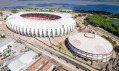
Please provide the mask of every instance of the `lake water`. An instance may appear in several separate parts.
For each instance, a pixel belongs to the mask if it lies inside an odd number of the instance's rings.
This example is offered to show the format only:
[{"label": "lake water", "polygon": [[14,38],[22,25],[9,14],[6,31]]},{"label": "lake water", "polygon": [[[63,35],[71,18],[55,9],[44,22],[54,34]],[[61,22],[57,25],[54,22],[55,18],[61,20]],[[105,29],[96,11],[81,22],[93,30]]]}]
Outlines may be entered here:
[{"label": "lake water", "polygon": [[92,10],[103,11],[110,12],[115,14],[119,14],[119,6],[108,5],[100,4],[98,5],[92,5],[80,6],[75,6],[74,9],[83,10]]},{"label": "lake water", "polygon": [[116,24],[119,24],[119,20],[117,20],[113,19],[112,22]]},{"label": "lake water", "polygon": [[8,8],[6,9],[15,8],[64,8],[80,10],[92,10],[103,11],[110,12],[115,14],[119,14],[119,2],[101,2],[97,0],[49,0],[51,1],[47,0],[0,0],[0,8]]},{"label": "lake water", "polygon": [[[115,14],[119,14],[119,6],[109,5],[100,4],[96,5],[76,5],[64,4],[60,4],[61,6],[61,8],[76,9],[77,10],[90,10],[103,11],[110,12]],[[34,5],[38,8],[52,8],[52,4],[36,4]],[[14,8],[29,8],[29,6],[10,6],[8,7],[3,7],[7,9]],[[28,5],[30,5],[29,3]],[[57,6],[56,8],[58,8]],[[32,7],[32,6],[31,5],[31,7]]]}]

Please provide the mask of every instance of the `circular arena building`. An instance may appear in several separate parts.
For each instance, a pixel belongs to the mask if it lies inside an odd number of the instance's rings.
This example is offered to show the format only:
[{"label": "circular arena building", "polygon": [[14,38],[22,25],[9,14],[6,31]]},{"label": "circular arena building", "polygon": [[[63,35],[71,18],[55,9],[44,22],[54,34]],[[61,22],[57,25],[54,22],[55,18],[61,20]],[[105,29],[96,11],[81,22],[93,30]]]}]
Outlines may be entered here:
[{"label": "circular arena building", "polygon": [[68,37],[67,44],[68,48],[75,53],[84,58],[87,58],[92,60],[101,61],[105,62],[109,60],[112,56],[113,47],[110,42],[109,42],[105,39],[95,34],[83,32],[79,33],[75,35]]},{"label": "circular arena building", "polygon": [[14,32],[18,33],[19,34],[28,36],[37,37],[52,37],[65,35],[70,33],[75,28],[76,24],[74,19],[70,16],[65,14],[59,13],[42,12],[41,12],[22,12],[9,16],[6,20],[6,24],[8,28]]}]

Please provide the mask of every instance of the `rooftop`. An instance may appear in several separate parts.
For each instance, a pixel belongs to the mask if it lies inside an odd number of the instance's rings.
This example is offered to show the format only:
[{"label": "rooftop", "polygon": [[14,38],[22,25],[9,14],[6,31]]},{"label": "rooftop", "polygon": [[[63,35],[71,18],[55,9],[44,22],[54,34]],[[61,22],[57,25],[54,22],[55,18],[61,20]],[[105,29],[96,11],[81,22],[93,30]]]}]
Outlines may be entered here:
[{"label": "rooftop", "polygon": [[34,56],[35,58],[37,54],[36,53],[32,51],[30,51],[20,54],[14,58],[10,60],[7,62],[5,63],[7,64],[9,69],[12,71],[19,71],[19,69],[21,69],[28,65],[34,61]]},{"label": "rooftop", "polygon": [[80,33],[79,33],[75,35],[69,37],[68,39],[71,45],[80,50],[88,53],[97,54],[105,54],[110,53],[113,49],[113,47],[110,42],[103,38],[95,34],[88,33],[82,32]]},{"label": "rooftop", "polygon": [[7,37],[0,40],[0,47],[4,46],[12,42],[16,42],[15,41],[14,39],[10,37]]},{"label": "rooftop", "polygon": [[20,52],[22,48],[25,48],[25,45],[18,43],[14,43],[10,45],[14,51],[19,52]]},{"label": "rooftop", "polygon": [[53,65],[51,64],[53,63],[49,62],[39,71],[46,71]]}]

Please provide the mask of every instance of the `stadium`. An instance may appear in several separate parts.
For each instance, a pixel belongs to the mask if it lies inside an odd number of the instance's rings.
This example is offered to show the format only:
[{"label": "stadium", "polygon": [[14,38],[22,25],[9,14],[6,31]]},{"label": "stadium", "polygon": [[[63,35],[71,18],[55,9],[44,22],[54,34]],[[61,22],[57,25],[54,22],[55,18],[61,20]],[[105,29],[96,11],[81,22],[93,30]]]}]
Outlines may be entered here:
[{"label": "stadium", "polygon": [[70,36],[69,36],[67,40],[67,45],[69,49],[83,58],[87,58],[95,61],[100,61],[104,62],[108,61],[111,57],[112,55],[113,47],[110,42],[109,42],[105,39],[95,34],[83,32],[77,34],[76,35]]},{"label": "stadium", "polygon": [[51,37],[62,36],[70,33],[74,29],[76,25],[75,21],[71,16],[71,14],[56,13],[46,12],[19,12],[21,13],[17,13],[10,16],[6,19],[6,24],[9,29],[16,33],[23,35],[34,37]]}]

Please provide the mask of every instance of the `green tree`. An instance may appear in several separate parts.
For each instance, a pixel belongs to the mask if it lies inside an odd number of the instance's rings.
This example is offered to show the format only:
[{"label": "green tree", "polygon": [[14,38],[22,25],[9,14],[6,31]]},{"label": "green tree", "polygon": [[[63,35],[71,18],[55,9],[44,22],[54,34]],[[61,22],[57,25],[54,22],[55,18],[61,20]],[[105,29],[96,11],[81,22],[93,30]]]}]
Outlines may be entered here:
[{"label": "green tree", "polygon": [[62,42],[61,44],[60,42],[57,46],[59,50],[61,50],[63,46]]},{"label": "green tree", "polygon": [[119,46],[115,46],[114,49],[115,52],[119,53]]},{"label": "green tree", "polygon": [[87,26],[90,24],[88,22],[84,22],[84,25]]},{"label": "green tree", "polygon": [[8,16],[7,16],[3,19],[6,20]]},{"label": "green tree", "polygon": [[104,15],[98,14],[94,14],[90,16],[89,17],[88,15],[86,19],[88,23],[83,23],[87,25],[88,24],[92,25],[96,27],[100,27],[103,28],[103,29],[108,31],[109,32],[110,32],[115,35],[119,36],[119,25],[114,23],[110,20],[112,20],[112,18],[103,16]]},{"label": "green tree", "polygon": [[19,11],[16,9],[12,9],[11,12],[13,13],[17,13]]},{"label": "green tree", "polygon": [[1,35],[1,38],[5,38],[5,35]]},{"label": "green tree", "polygon": [[3,16],[3,12],[0,12],[0,15]]}]

